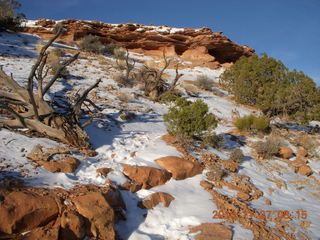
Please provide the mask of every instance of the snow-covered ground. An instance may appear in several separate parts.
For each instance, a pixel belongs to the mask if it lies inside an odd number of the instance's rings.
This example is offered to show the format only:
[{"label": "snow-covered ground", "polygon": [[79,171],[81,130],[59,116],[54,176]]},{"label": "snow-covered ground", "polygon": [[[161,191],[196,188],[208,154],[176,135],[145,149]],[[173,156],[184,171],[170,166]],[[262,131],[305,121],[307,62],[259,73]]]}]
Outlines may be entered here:
[{"label": "snow-covered ground", "polygon": [[[0,164],[5,170],[0,172],[0,180],[7,175],[22,177],[21,173],[25,174],[24,182],[33,186],[54,188],[59,187],[69,188],[77,184],[91,184],[103,185],[106,179],[96,174],[98,168],[109,167],[115,170],[108,174],[108,179],[119,185],[127,181],[119,163],[124,163],[133,165],[159,167],[154,160],[160,157],[169,156],[181,156],[180,152],[175,148],[166,144],[161,138],[167,132],[161,116],[168,110],[165,105],[153,102],[143,97],[133,98],[127,103],[122,103],[116,95],[119,88],[112,79],[117,70],[113,69],[106,71],[104,64],[93,56],[83,56],[67,69],[73,75],[67,80],[59,80],[47,97],[49,98],[65,94],[69,90],[76,91],[94,83],[100,77],[102,81],[95,94],[100,97],[96,103],[103,108],[101,117],[86,128],[92,144],[98,155],[94,157],[84,157],[79,153],[75,151],[74,156],[80,160],[81,164],[73,174],[57,173],[51,173],[40,167],[33,167],[26,156],[36,144],[40,144],[50,148],[61,144],[51,140],[40,138],[32,138],[4,129],[0,129],[0,159],[4,159]],[[204,173],[181,181],[172,179],[164,185],[133,193],[123,190],[122,194],[127,206],[126,221],[120,221],[116,228],[123,239],[137,240],[152,239],[194,239],[195,233],[190,234],[188,230],[190,226],[223,221],[212,219],[212,211],[217,209],[210,194],[199,185],[200,181],[206,178]],[[251,206],[259,210],[284,210],[295,211],[302,209],[308,211],[308,220],[312,225],[306,230],[301,228],[297,218],[290,223],[313,239],[319,239],[320,233],[320,209],[319,198],[307,193],[316,191],[307,186],[300,190],[289,180],[309,181],[306,177],[294,173],[281,163],[284,169],[278,172],[271,172],[256,163],[251,157],[251,148],[246,145],[241,147],[247,159],[242,163],[239,173],[249,176],[253,184],[260,190],[264,192],[264,196],[251,202]],[[13,73],[13,78],[25,86],[28,74],[36,57],[36,53],[34,49],[39,38],[33,35],[0,33],[0,63],[6,73]],[[234,129],[232,122],[232,112],[238,112],[240,116],[252,113],[251,109],[236,104],[224,96],[218,96],[208,92],[200,91],[199,97],[207,103],[211,112],[222,120],[216,130],[216,134],[224,134]],[[157,191],[161,191],[171,194],[175,199],[168,208],[160,204],[152,210],[148,210],[148,216],[144,218],[146,211],[137,207],[137,202],[146,196]],[[193,69],[184,69],[179,72],[184,74],[180,81],[194,81],[199,75],[206,74],[213,82],[218,82],[218,77],[223,70],[213,70],[198,67]],[[234,239],[253,239],[253,234],[238,223],[230,224],[233,228]],[[119,118],[119,111],[124,108],[135,112],[136,118],[130,121],[124,121]],[[230,141],[226,142],[231,146],[222,150],[210,149],[222,159],[228,159],[230,149],[237,143]],[[274,178],[283,180],[287,184],[287,189],[277,189],[274,182],[267,180]],[[121,91],[132,97],[139,90],[135,88],[122,88]],[[319,171],[320,161],[309,163]],[[266,206],[265,202],[266,198],[272,200],[272,206]],[[166,74],[174,77],[174,70],[167,70]],[[113,62],[112,57],[102,57],[105,61]],[[145,57],[135,54],[135,58],[145,59]],[[269,188],[275,189],[271,196]],[[318,181],[320,174],[314,174]],[[116,90],[108,90],[110,85]],[[233,193],[230,191],[225,191],[226,195]],[[191,101],[197,98],[188,97]],[[174,28],[169,31],[179,31]],[[258,139],[248,139],[254,141]]]}]

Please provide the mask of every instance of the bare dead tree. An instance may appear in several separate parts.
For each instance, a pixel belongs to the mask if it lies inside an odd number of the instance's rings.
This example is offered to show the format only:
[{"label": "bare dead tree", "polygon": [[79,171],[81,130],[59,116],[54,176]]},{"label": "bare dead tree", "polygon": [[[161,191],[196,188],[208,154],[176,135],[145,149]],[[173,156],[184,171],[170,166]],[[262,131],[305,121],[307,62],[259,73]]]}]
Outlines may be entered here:
[{"label": "bare dead tree", "polygon": [[[28,77],[27,87],[22,87],[16,82],[13,77],[8,75],[0,67],[0,84],[5,87],[0,91],[0,109],[2,109],[2,115],[0,119],[0,126],[14,128],[27,128],[36,132],[47,135],[48,137],[53,138],[72,146],[80,148],[85,148],[89,147],[88,136],[81,126],[79,121],[79,117],[82,113],[81,107],[84,102],[93,103],[87,97],[90,91],[100,84],[101,79],[97,80],[94,85],[85,90],[74,102],[68,104],[69,108],[64,110],[63,112],[59,112],[53,108],[54,102],[52,104],[44,100],[44,96],[50,89],[57,80],[64,69],[78,58],[79,53],[77,53],[61,63],[55,74],[45,84],[44,80],[48,73],[48,68],[45,67],[48,55],[48,49],[63,31],[61,27],[54,36],[42,47],[37,60],[33,66]],[[35,79],[37,82],[37,90],[34,83]]]},{"label": "bare dead tree", "polygon": [[116,55],[116,64],[118,68],[122,71],[124,70],[125,72],[124,74],[122,73],[119,75],[117,80],[116,81],[121,85],[130,85],[131,80],[130,78],[130,74],[134,68],[136,63],[136,60],[129,57],[129,52],[127,48],[124,56],[120,58],[119,56],[117,57]]},{"label": "bare dead tree", "polygon": [[179,74],[179,63],[176,64],[176,73],[175,77],[171,86],[168,86],[167,82],[164,80],[163,75],[165,71],[169,66],[172,62],[172,59],[167,59],[166,55],[164,50],[163,53],[164,66],[159,70],[144,65],[142,70],[137,74],[140,76],[136,76],[144,85],[144,90],[145,96],[149,96],[150,97],[154,100],[158,100],[164,95],[174,90],[179,80],[183,75],[184,74]]}]

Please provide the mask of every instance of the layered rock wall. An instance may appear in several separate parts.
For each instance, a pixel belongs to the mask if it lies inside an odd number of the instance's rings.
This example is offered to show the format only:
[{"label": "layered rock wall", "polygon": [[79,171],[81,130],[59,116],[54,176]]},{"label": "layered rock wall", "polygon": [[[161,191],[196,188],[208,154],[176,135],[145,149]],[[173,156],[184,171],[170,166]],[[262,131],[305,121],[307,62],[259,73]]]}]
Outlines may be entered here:
[{"label": "layered rock wall", "polygon": [[60,41],[69,42],[76,42],[87,35],[94,35],[99,37],[101,42],[106,43],[116,43],[132,51],[142,53],[149,55],[162,57],[164,49],[167,56],[174,57],[179,57],[184,60],[189,61],[198,66],[205,66],[213,68],[217,68],[223,65],[227,66],[239,59],[242,56],[250,56],[254,53],[254,49],[244,46],[239,45],[226,37],[220,32],[213,32],[208,28],[193,29],[189,28],[172,28],[165,26],[147,26],[140,24],[110,24],[94,21],[84,21],[71,19],[56,22],[56,21],[45,19],[40,19],[32,26],[25,27],[25,32],[29,33],[36,34],[46,39],[50,38],[53,34],[54,27],[58,22],[64,25],[67,30],[64,35],[60,37]]}]

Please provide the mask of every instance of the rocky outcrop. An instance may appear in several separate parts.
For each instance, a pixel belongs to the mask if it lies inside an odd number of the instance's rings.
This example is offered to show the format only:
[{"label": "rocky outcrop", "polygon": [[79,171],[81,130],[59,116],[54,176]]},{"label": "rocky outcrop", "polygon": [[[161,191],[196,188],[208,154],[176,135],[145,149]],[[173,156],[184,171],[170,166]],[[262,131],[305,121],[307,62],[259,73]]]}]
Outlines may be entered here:
[{"label": "rocky outcrop", "polygon": [[94,237],[98,237],[106,240],[110,240],[115,239],[115,232],[113,228],[114,222],[114,211],[108,203],[102,194],[97,192],[89,192],[84,195],[79,196],[73,200],[78,212],[90,221],[90,231]]},{"label": "rocky outcrop", "polygon": [[181,180],[187,178],[192,177],[198,174],[201,174],[203,169],[198,161],[192,161],[186,160],[182,158],[174,156],[166,156],[168,157],[163,157],[155,160],[156,163],[160,166],[165,169],[169,172],[172,173],[173,178],[177,180]]},{"label": "rocky outcrop", "polygon": [[152,209],[160,203],[163,203],[165,207],[168,207],[170,204],[175,198],[169,194],[167,193],[161,192],[157,192],[148,196],[140,202],[139,202],[138,206],[142,208],[151,209]]},{"label": "rocky outcrop", "polygon": [[[147,26],[140,24],[110,24],[94,21],[85,21],[71,19],[67,20],[59,21],[67,30],[59,40],[66,42],[76,42],[85,36],[90,35],[98,36],[103,43],[116,43],[132,51],[144,53],[148,55],[152,55],[161,57],[164,49],[166,52],[167,56],[181,57],[183,59],[194,63],[200,65],[216,68],[223,64],[227,65],[236,61],[242,56],[249,56],[253,54],[254,50],[246,46],[240,46],[223,35],[222,32],[214,32],[208,28],[195,29],[187,28],[176,29],[165,26]],[[50,38],[53,34],[52,30],[57,22],[45,19],[41,19],[36,22],[36,27],[26,27],[24,31],[28,33],[36,34],[46,39]]]},{"label": "rocky outcrop", "polygon": [[[64,155],[66,154],[70,154],[71,153],[69,149],[68,149],[57,147],[45,149],[44,147],[40,145],[36,145],[32,150],[27,156],[30,159],[34,161],[38,164],[42,166],[47,170],[51,172],[56,172],[73,173],[80,164],[79,160],[75,158]],[[62,157],[55,159],[52,158],[56,155],[58,155],[62,156]]]},{"label": "rocky outcrop", "polygon": [[82,239],[86,236],[96,239],[107,240],[116,239],[116,234],[114,228],[114,223],[120,219],[126,207],[119,191],[115,186],[100,187],[93,185],[80,185],[68,190],[59,188],[53,189],[48,189],[25,187],[8,188],[0,185],[0,214],[1,218],[0,225],[0,239],[15,239],[72,240]]},{"label": "rocky outcrop", "polygon": [[190,228],[190,233],[201,232],[195,236],[195,240],[231,240],[232,238],[232,231],[230,226],[214,223],[204,223],[199,226],[194,227]]},{"label": "rocky outcrop", "polygon": [[293,152],[291,148],[286,146],[281,146],[279,150],[279,154],[282,158],[289,159],[293,154]]},{"label": "rocky outcrop", "polygon": [[42,226],[47,224],[58,216],[59,212],[59,208],[57,203],[54,198],[47,196],[42,196],[31,192],[25,191],[27,192],[12,192],[7,195],[5,195],[4,200],[0,202],[0,214],[1,218],[0,225],[0,232],[9,234],[16,233],[20,233],[31,230],[37,227]]},{"label": "rocky outcrop", "polygon": [[141,185],[141,188],[146,189],[148,189],[156,186],[165,184],[171,177],[171,173],[168,172],[168,171],[155,168],[146,166],[135,166],[124,164],[120,164],[124,167],[123,174],[126,176],[133,182]]}]

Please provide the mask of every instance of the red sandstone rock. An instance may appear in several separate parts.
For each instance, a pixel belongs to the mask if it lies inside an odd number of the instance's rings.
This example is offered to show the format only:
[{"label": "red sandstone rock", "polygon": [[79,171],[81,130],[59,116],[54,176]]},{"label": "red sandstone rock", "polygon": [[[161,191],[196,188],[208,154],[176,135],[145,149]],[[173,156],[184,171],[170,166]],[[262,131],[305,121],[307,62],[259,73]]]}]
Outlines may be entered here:
[{"label": "red sandstone rock", "polygon": [[190,233],[192,233],[200,231],[200,233],[195,236],[195,240],[231,240],[232,238],[232,234],[231,227],[220,224],[212,223],[204,223],[199,226],[194,227],[190,228]]},{"label": "red sandstone rock", "polygon": [[100,168],[96,170],[97,176],[107,177],[108,173],[114,170],[111,168]]},{"label": "red sandstone rock", "polygon": [[114,224],[114,211],[108,203],[102,194],[97,192],[89,192],[86,194],[78,197],[73,200],[78,212],[89,220],[91,224],[90,229],[92,235],[96,238],[106,240],[111,240],[115,239],[115,232],[113,228]]},{"label": "red sandstone rock", "polygon": [[62,159],[47,161],[39,161],[38,163],[41,165],[47,170],[51,172],[56,172],[73,173],[80,164],[80,162],[78,159],[71,157],[67,157],[63,159]]},{"label": "red sandstone rock", "polygon": [[299,147],[296,154],[298,158],[299,157],[306,157],[308,155],[308,151],[302,147]]},{"label": "red sandstone rock", "polygon": [[84,238],[86,233],[85,220],[80,214],[75,211],[66,211],[62,214],[61,219],[61,228],[60,233],[61,239],[75,240],[82,239]]},{"label": "red sandstone rock", "polygon": [[[151,31],[148,26],[128,24],[123,24],[116,26],[100,22],[92,21],[91,22],[71,19],[61,22],[67,30],[59,39],[66,42],[73,42],[78,41],[89,34],[98,36],[103,43],[115,43],[136,52],[142,52],[148,55],[153,55],[161,57],[165,49],[167,56],[175,57],[180,56],[183,60],[191,61],[195,64],[216,68],[219,64],[232,63],[239,59],[242,56],[250,56],[254,53],[253,49],[245,46],[241,46],[232,41],[218,32],[212,32],[209,28],[195,29],[184,29],[179,32],[161,31],[163,32]],[[52,29],[56,23],[51,20],[42,19],[38,21],[39,27],[27,27],[23,30],[28,33],[36,34],[47,39],[53,35]]]},{"label": "red sandstone rock", "polygon": [[0,202],[0,214],[1,218],[0,223],[0,231],[8,234],[19,233],[33,229],[39,226],[45,225],[56,218],[59,213],[59,208],[54,198],[49,197],[45,196],[41,196],[33,193],[20,191],[21,192],[12,192],[5,196],[4,200]]},{"label": "red sandstone rock", "polygon": [[238,168],[238,166],[239,164],[231,160],[224,160],[223,162],[222,160],[223,166],[223,167],[231,172],[236,172]]},{"label": "red sandstone rock", "polygon": [[163,170],[151,167],[145,166],[133,166],[125,164],[120,164],[124,167],[123,174],[126,176],[132,181],[136,183],[141,184],[143,189],[148,189],[152,187],[165,184],[171,177],[171,173],[170,173],[165,170]]},{"label": "red sandstone rock", "polygon": [[169,172],[172,173],[173,178],[177,180],[181,180],[187,178],[192,177],[198,174],[201,174],[202,170],[202,168],[198,161],[194,161],[196,162],[185,160],[182,158],[174,156],[167,156],[169,157],[164,157],[154,160],[158,165],[165,169]]},{"label": "red sandstone rock", "polygon": [[279,153],[282,158],[289,159],[293,154],[293,152],[291,148],[286,146],[281,146],[279,152]]},{"label": "red sandstone rock", "polygon": [[162,192],[157,192],[148,196],[144,199],[138,205],[139,207],[148,209],[152,209],[160,203],[163,203],[165,207],[168,207],[170,204],[175,198],[170,195],[170,194]]},{"label": "red sandstone rock", "polygon": [[299,166],[298,173],[305,176],[308,176],[312,174],[312,170],[309,166],[305,164],[306,165],[302,165],[300,168]]},{"label": "red sandstone rock", "polygon": [[240,200],[245,200],[246,201],[250,199],[250,195],[244,192],[240,192],[237,194],[237,198],[242,199]]}]

